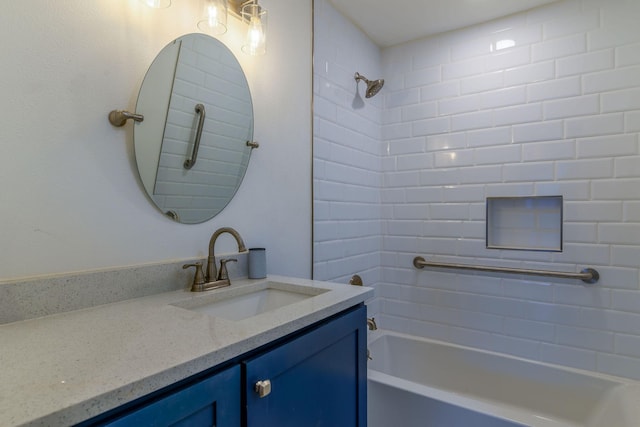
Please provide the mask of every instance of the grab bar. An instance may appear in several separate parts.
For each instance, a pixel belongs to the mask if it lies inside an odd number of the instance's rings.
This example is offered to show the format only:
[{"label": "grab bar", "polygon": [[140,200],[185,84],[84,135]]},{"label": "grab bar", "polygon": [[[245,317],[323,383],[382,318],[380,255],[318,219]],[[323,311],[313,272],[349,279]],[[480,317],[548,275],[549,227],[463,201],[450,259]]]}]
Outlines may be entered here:
[{"label": "grab bar", "polygon": [[195,111],[200,114],[200,116],[196,132],[195,140],[192,154],[191,159],[185,160],[184,165],[184,169],[191,169],[195,165],[196,161],[201,138],[206,113],[205,108],[203,104],[197,104],[195,107]]},{"label": "grab bar", "polygon": [[593,284],[599,280],[599,273],[595,269],[589,268],[584,269],[579,273],[572,273],[552,271],[524,269],[501,267],[477,266],[473,265],[449,263],[445,263],[426,261],[422,256],[416,256],[413,261],[414,267],[421,269],[425,267],[431,267],[455,269],[472,270],[488,272],[495,272],[517,274],[550,277],[574,279],[579,279],[586,283]]}]

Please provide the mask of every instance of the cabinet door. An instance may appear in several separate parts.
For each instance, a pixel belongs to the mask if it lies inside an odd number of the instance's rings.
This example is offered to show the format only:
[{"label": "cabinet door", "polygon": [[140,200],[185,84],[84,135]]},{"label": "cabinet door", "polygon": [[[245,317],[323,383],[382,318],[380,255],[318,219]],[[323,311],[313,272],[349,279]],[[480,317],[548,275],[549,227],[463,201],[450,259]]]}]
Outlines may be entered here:
[{"label": "cabinet door", "polygon": [[181,427],[191,426],[224,427],[240,427],[241,423],[241,388],[240,366],[235,366],[188,387],[132,412],[111,422],[103,424],[112,427],[170,426]]},{"label": "cabinet door", "polygon": [[[306,334],[270,351],[243,363],[245,371],[246,427],[366,427],[366,307],[360,306],[355,310],[326,323]],[[270,381],[270,392],[262,397],[255,390],[256,382]]]}]

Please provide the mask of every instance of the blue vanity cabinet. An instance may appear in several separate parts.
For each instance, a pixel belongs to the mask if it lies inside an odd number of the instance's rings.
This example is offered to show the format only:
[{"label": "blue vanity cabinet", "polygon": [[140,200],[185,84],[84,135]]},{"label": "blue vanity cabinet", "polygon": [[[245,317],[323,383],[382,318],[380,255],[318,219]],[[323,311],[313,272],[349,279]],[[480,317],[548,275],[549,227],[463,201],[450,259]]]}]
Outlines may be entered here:
[{"label": "blue vanity cabinet", "polygon": [[[175,385],[134,402],[82,423],[78,426],[141,427],[149,426],[196,427],[366,427],[366,333],[366,307],[362,304],[228,362],[229,368],[210,374],[202,373],[191,381],[186,380],[183,385]],[[258,380],[272,386],[262,388],[262,396],[254,390]]]},{"label": "blue vanity cabinet", "polygon": [[241,376],[240,367],[236,365],[161,399],[112,421],[101,424],[111,427],[126,427],[157,426],[190,427],[194,426],[241,427]]},{"label": "blue vanity cabinet", "polygon": [[307,333],[242,363],[245,383],[244,388],[246,403],[246,427],[310,427],[314,426],[339,427],[366,427],[366,308],[361,306],[355,310],[326,323]]}]

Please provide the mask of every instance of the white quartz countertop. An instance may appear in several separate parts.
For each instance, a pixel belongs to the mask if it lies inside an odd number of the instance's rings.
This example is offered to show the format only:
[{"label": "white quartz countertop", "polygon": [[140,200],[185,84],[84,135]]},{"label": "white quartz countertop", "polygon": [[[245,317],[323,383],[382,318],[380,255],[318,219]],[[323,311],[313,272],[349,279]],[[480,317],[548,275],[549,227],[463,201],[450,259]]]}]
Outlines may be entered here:
[{"label": "white quartz countertop", "polygon": [[33,319],[0,325],[0,425],[64,426],[78,423],[229,360],[362,302],[373,295],[371,288],[276,276],[270,276],[267,280],[325,289],[329,291],[257,316],[239,321],[231,321],[172,305],[176,303],[186,306],[197,303],[188,300],[208,298],[219,292],[239,292],[244,288],[265,280],[236,280],[229,288],[198,293],[175,291]]}]

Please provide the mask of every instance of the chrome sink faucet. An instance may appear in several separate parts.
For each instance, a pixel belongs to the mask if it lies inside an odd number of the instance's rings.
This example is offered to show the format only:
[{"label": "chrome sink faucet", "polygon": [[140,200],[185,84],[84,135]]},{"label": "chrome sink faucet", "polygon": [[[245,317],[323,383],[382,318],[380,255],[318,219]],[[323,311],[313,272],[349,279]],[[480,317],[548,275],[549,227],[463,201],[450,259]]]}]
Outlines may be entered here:
[{"label": "chrome sink faucet", "polygon": [[[246,252],[247,250],[243,240],[239,233],[234,229],[230,227],[224,227],[218,229],[213,233],[209,243],[208,261],[205,279],[208,282],[218,279],[217,269],[215,255],[215,244],[219,236],[224,233],[230,233],[235,239],[238,246],[238,252]],[[221,268],[222,270],[222,263]]]},{"label": "chrome sink faucet", "polygon": [[209,243],[209,251],[207,263],[206,274],[202,274],[202,263],[198,262],[191,264],[187,264],[183,265],[183,269],[191,267],[196,267],[196,272],[191,290],[197,292],[229,286],[231,284],[227,268],[227,262],[236,262],[238,259],[220,259],[220,269],[218,270],[216,265],[215,250],[215,244],[219,236],[224,233],[229,233],[234,237],[238,245],[238,251],[243,253],[247,251],[243,240],[239,233],[234,229],[230,227],[223,227],[215,231],[212,236]]}]

